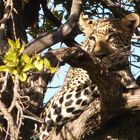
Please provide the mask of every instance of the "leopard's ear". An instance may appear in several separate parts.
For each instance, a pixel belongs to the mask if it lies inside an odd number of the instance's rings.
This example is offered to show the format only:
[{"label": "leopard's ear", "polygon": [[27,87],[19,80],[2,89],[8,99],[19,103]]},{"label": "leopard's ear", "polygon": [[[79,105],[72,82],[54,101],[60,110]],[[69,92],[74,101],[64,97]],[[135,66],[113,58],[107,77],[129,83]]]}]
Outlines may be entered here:
[{"label": "leopard's ear", "polygon": [[90,29],[89,31],[90,27],[92,27],[94,24],[94,20],[93,19],[89,19],[87,16],[82,13],[80,14],[79,23],[79,27],[82,32],[86,33],[91,31]]},{"label": "leopard's ear", "polygon": [[138,27],[140,23],[140,18],[138,14],[132,13],[127,15],[122,19],[122,21],[123,25],[129,29],[133,31],[137,28],[135,27]]}]

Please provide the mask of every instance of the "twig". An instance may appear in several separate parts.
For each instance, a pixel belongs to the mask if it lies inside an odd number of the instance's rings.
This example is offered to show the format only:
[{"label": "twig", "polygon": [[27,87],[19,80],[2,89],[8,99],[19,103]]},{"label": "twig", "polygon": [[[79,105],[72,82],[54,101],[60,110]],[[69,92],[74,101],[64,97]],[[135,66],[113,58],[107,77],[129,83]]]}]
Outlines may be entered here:
[{"label": "twig", "polygon": [[40,123],[44,123],[43,122],[40,118],[36,116],[34,117],[26,115],[24,115],[24,118],[36,121]]},{"label": "twig", "polygon": [[5,135],[5,140],[7,140],[9,134],[10,137],[11,135],[9,132],[9,125],[8,123],[7,130],[5,130],[6,136]]},{"label": "twig", "polygon": [[23,124],[22,120],[24,119],[23,110],[23,109],[17,101],[16,102],[15,106],[16,106],[18,110],[17,117],[16,122],[17,120],[18,128],[18,132],[17,132],[19,135],[21,126]]},{"label": "twig", "polygon": [[139,69],[140,69],[140,67],[131,63],[131,65]]},{"label": "twig", "polygon": [[24,115],[23,110],[25,109],[23,104],[21,100],[20,99],[21,96],[19,94],[20,89],[19,85],[19,81],[18,76],[15,76],[14,87],[13,92],[14,90],[14,95],[13,100],[8,110],[10,113],[12,111],[15,106],[17,109],[17,114],[16,123],[18,124],[17,128],[16,137],[18,138],[20,131],[21,126],[23,122],[21,121],[25,118],[24,117],[23,113]]},{"label": "twig", "polygon": [[3,81],[4,82],[2,86],[2,90],[1,88],[0,93],[4,92],[5,91],[7,87],[8,75],[9,75],[8,72],[6,72],[5,77],[1,78],[0,77],[0,81]]},{"label": "twig", "polygon": [[13,88],[14,92],[14,96],[11,104],[8,110],[10,113],[12,111],[15,106],[15,102],[16,102],[19,95],[17,91],[18,91],[19,87],[19,83],[18,78],[19,77],[15,76],[14,89]]},{"label": "twig", "polygon": [[58,86],[50,86],[46,87],[51,89],[52,87],[53,89],[56,88],[60,88],[61,86],[62,85]]},{"label": "twig", "polygon": [[14,38],[16,41],[17,37],[16,32],[16,27],[14,19],[14,16],[12,12],[11,16],[12,22],[13,29],[12,27],[13,31]]},{"label": "twig", "polygon": [[10,113],[8,111],[6,107],[2,102],[0,99],[0,110],[1,110],[3,114],[5,119],[6,119],[9,126],[11,136],[11,140],[16,140],[17,138],[17,127],[15,123],[14,124],[14,120]]}]

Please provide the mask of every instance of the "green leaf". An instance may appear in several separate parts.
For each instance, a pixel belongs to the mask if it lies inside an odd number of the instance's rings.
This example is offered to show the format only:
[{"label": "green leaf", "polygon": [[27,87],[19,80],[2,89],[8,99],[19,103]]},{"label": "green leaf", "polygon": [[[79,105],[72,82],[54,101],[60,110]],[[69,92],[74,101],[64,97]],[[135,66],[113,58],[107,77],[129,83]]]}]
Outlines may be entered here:
[{"label": "green leaf", "polygon": [[14,41],[9,38],[8,39],[8,44],[11,46],[12,50],[13,51],[16,47],[16,45]]},{"label": "green leaf", "polygon": [[27,77],[27,73],[22,73],[18,75],[20,76],[19,77],[20,81],[24,82],[25,80],[26,82]]},{"label": "green leaf", "polygon": [[26,72],[34,68],[34,65],[31,63],[29,63],[25,65],[22,71],[25,72]]},{"label": "green leaf", "polygon": [[15,44],[16,48],[19,48],[17,49],[21,48],[21,46],[19,38],[17,40],[16,38]]},{"label": "green leaf", "polygon": [[35,63],[33,63],[35,67],[38,71],[42,71],[43,69],[43,60],[37,61],[37,60],[33,62]]},{"label": "green leaf", "polygon": [[17,57],[17,56],[15,52],[8,51],[4,57],[5,61],[13,61],[18,58]]},{"label": "green leaf", "polygon": [[48,59],[46,58],[44,58],[44,67],[49,69],[51,66],[51,65]]},{"label": "green leaf", "polygon": [[22,45],[19,51],[20,54],[24,51],[25,47],[24,49],[24,45]]},{"label": "green leaf", "polygon": [[21,58],[21,60],[22,58],[25,63],[29,63],[31,61],[30,57],[26,54],[23,54]]},{"label": "green leaf", "polygon": [[3,65],[1,66],[0,67],[0,71],[7,72],[11,73],[9,74],[14,74],[14,75],[18,74],[18,71],[15,69],[10,68],[7,66]]},{"label": "green leaf", "polygon": [[25,63],[23,59],[19,58],[18,68],[19,67],[24,67],[25,65]]},{"label": "green leaf", "polygon": [[17,67],[19,63],[19,59],[13,59],[13,61],[8,61],[4,60],[5,65],[9,67]]},{"label": "green leaf", "polygon": [[57,71],[56,67],[50,67],[49,69],[52,74],[56,72]]},{"label": "green leaf", "polygon": [[9,72],[9,67],[8,67],[4,65],[0,66],[0,71],[5,72]]},{"label": "green leaf", "polygon": [[12,68],[17,66],[17,63],[11,62],[6,62],[6,66]]},{"label": "green leaf", "polygon": [[8,72],[15,75],[19,74],[18,73],[18,71],[16,69],[12,69]]},{"label": "green leaf", "polygon": [[35,54],[35,57],[37,61],[41,60],[40,56],[37,54]]}]

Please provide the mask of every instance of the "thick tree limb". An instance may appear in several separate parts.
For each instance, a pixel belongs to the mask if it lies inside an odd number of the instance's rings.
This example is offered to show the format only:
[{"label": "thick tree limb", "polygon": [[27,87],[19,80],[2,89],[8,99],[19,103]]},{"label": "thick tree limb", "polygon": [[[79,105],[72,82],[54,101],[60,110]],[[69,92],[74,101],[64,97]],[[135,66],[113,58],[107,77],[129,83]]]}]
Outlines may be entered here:
[{"label": "thick tree limb", "polygon": [[[96,97],[98,98],[92,102],[88,109],[84,112],[82,114],[78,119],[66,125],[62,130],[61,134],[60,134],[56,136],[55,131],[52,132],[49,138],[49,140],[53,139],[58,140],[61,138],[71,139],[75,140],[76,139],[82,139],[86,133],[86,136],[92,128],[92,132],[94,132],[112,119],[121,115],[128,111],[132,112],[136,110],[140,111],[140,89],[135,89],[130,91],[126,93],[123,93],[119,84],[120,84],[116,79],[116,77],[110,73],[106,73],[106,71],[98,61],[83,50],[81,48],[75,47],[71,47],[73,48],[65,48],[59,49],[55,52],[51,52],[47,57],[51,58],[51,54],[53,60],[55,59],[59,60],[61,65],[62,64],[67,63],[75,67],[79,67],[84,69],[89,73],[91,80],[97,84],[99,88],[101,93],[100,98]],[[102,77],[101,79],[99,78]],[[76,128],[75,126],[76,123]]]},{"label": "thick tree limb", "polygon": [[72,6],[71,8],[71,12],[69,17],[66,23],[59,28],[55,31],[52,33],[46,33],[38,37],[38,38],[26,45],[26,49],[25,49],[24,53],[28,53],[26,54],[31,55],[35,53],[35,52],[38,53],[42,51],[59,42],[63,42],[65,40],[66,36],[70,35],[70,34],[76,25],[78,21],[80,13],[81,6],[82,2],[82,0],[73,0]]},{"label": "thick tree limb", "polygon": [[[56,17],[55,18],[55,14],[54,16],[53,13],[49,10],[47,5],[47,1],[43,0],[41,2],[41,4],[43,9],[44,15],[46,19],[46,20],[50,20],[51,21],[54,26],[55,24],[55,27],[60,27],[61,25],[64,26],[60,23],[62,22]],[[64,38],[63,42],[68,46],[71,46],[71,44],[77,44],[74,39],[76,33],[76,36],[78,31],[77,30],[79,28],[73,27],[75,28],[71,30],[73,30],[73,32],[71,32],[69,37]],[[71,7],[70,4],[69,7]],[[69,3],[68,1],[67,3]],[[75,22],[74,20],[73,22]],[[76,31],[75,29],[76,28]]]}]

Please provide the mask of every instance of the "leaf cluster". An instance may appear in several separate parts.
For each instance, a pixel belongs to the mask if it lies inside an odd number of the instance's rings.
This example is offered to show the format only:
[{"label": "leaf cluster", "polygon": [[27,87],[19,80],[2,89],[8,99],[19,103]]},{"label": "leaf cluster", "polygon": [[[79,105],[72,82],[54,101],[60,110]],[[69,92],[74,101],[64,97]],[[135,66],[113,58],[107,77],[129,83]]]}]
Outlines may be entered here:
[{"label": "leaf cluster", "polygon": [[10,47],[9,49],[4,56],[3,61],[4,63],[5,64],[0,66],[0,71],[3,72],[9,72],[13,77],[14,79],[14,76],[18,75],[19,79],[23,82],[26,81],[28,75],[30,71],[35,71],[35,70],[40,72],[44,70],[42,69],[47,69],[50,73],[54,73],[56,70],[56,68],[51,66],[51,65],[48,59],[46,58],[42,58],[37,54],[36,53],[33,57],[29,57],[27,54],[23,54],[24,48],[25,48],[23,44],[21,46],[20,40],[18,39],[15,41],[8,39],[8,43]]}]

